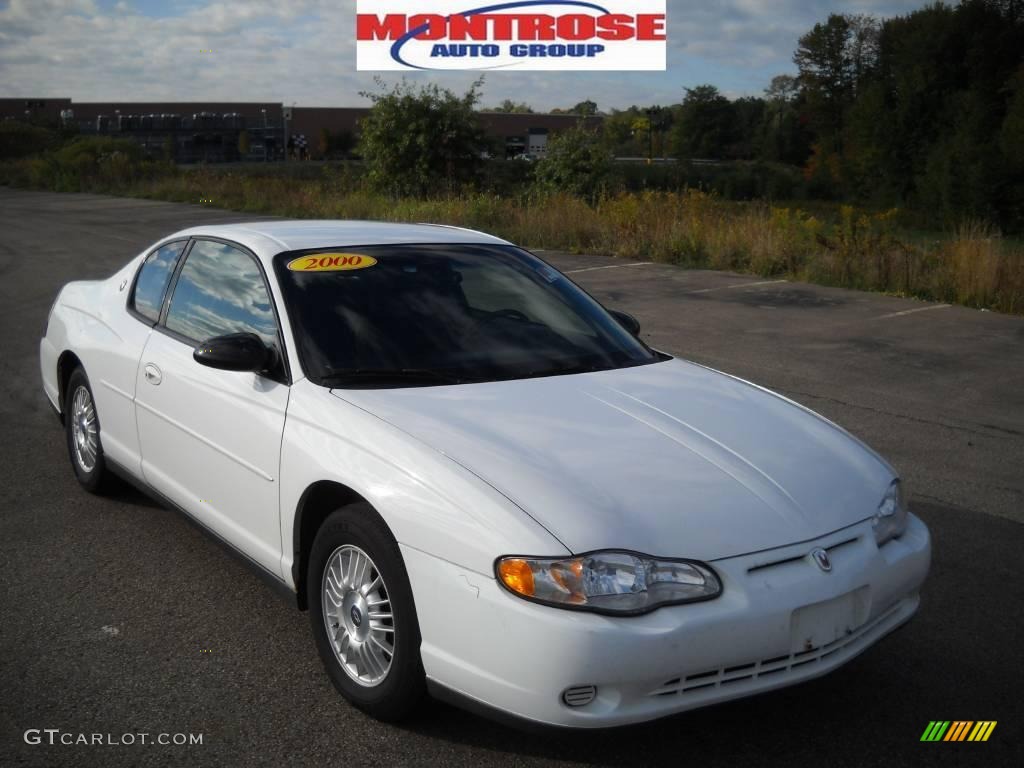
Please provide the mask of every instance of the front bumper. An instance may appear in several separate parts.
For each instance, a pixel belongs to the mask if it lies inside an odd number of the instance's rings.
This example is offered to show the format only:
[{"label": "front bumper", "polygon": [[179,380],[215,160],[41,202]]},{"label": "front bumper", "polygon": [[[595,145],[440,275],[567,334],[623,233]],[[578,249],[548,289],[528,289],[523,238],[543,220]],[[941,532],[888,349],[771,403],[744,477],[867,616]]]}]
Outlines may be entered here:
[{"label": "front bumper", "polygon": [[[495,581],[408,547],[401,547],[413,588],[422,637],[421,653],[428,680],[457,697],[529,722],[578,728],[608,727],[640,722],[797,683],[822,675],[848,661],[909,619],[918,607],[920,589],[930,566],[930,537],[924,523],[911,514],[906,534],[878,549],[868,520],[814,541],[711,563],[723,581],[723,595],[712,601],[664,608],[640,617],[619,618],[561,610],[529,603],[506,592]],[[567,688],[596,685],[598,695],[586,706],[570,707],[561,698]],[[832,572],[820,571],[808,554],[818,546],[830,551]]]}]

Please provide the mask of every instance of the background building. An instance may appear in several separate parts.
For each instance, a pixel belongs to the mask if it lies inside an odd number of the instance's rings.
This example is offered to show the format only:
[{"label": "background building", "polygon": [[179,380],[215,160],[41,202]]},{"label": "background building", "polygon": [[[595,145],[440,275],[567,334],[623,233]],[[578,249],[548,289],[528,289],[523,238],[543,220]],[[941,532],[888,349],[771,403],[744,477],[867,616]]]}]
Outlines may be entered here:
[{"label": "background building", "polygon": [[[74,126],[83,135],[108,135],[133,138],[153,153],[172,157],[180,163],[283,159],[288,155],[298,157],[296,137],[304,137],[308,157],[320,157],[325,154],[343,154],[356,145],[360,122],[370,108],[287,107],[280,103],[244,102],[74,102],[70,99],[0,98],[0,119],[21,120],[40,124]],[[509,157],[526,154],[539,158],[546,153],[549,136],[575,126],[581,119],[596,128],[602,118],[565,115],[480,112],[481,123],[492,140],[494,156]]]}]

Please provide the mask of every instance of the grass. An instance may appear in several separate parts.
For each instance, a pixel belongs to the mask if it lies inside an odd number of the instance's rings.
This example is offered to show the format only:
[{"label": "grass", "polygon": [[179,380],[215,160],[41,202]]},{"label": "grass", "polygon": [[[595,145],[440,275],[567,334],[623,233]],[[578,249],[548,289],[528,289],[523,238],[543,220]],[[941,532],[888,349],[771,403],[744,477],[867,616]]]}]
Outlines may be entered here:
[{"label": "grass", "polygon": [[91,172],[88,161],[76,156],[74,168],[42,157],[0,164],[0,183],[62,191],[91,191],[180,202],[199,202],[230,210],[298,218],[363,219],[441,223],[484,230],[529,247],[647,259],[692,267],[722,269],[948,302],[1024,315],[1024,243],[1005,239],[983,222],[966,222],[952,232],[936,235],[907,230],[901,211],[867,211],[848,206],[815,206],[813,213],[794,205],[726,201],[699,191],[626,193],[602,198],[592,205],[570,195],[527,192],[515,195],[474,192],[428,199],[393,198],[368,190],[356,171],[326,165],[314,174],[268,173],[262,169],[181,171],[160,163],[130,162],[115,156],[97,158]]}]

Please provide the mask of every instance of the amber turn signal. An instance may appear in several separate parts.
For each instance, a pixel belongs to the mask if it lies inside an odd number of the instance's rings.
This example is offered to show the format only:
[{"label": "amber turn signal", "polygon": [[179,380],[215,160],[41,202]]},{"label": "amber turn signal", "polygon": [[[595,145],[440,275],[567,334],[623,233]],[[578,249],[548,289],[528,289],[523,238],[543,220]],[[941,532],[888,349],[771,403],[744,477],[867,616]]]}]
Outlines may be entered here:
[{"label": "amber turn signal", "polygon": [[521,559],[506,559],[501,561],[498,566],[498,573],[506,587],[518,594],[531,598],[535,592],[534,576],[528,561]]}]

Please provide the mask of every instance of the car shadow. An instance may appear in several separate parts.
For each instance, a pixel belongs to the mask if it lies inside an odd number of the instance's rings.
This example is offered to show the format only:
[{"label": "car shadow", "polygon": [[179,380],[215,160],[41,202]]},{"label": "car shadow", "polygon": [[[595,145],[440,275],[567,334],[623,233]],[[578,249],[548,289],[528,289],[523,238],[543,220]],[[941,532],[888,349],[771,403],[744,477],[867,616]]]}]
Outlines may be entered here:
[{"label": "car shadow", "polygon": [[162,510],[166,508],[150,496],[142,492],[128,482],[118,479],[116,483],[105,495],[112,501],[136,507],[143,507],[154,510]]},{"label": "car shadow", "polygon": [[[477,717],[440,702],[431,702],[417,719],[405,728],[424,737],[505,754],[608,766],[684,764],[702,755],[714,755],[716,762],[746,765],[783,760],[797,764],[828,763],[831,739],[855,743],[859,741],[858,733],[880,727],[871,707],[854,707],[847,697],[848,692],[859,687],[864,693],[879,672],[869,661],[857,661],[822,680],[813,681],[786,689],[683,713],[648,723],[602,730],[548,730],[528,732]],[[911,713],[907,722],[883,735],[879,743],[902,734],[906,746],[916,745],[920,730],[916,711]],[[826,710],[842,717],[823,715],[823,702],[829,702]],[[899,749],[899,743],[892,743],[890,749]],[[814,722],[813,733],[805,726]]]}]

